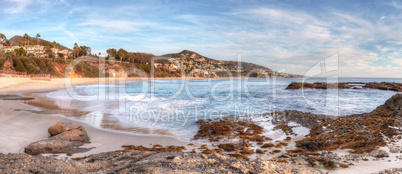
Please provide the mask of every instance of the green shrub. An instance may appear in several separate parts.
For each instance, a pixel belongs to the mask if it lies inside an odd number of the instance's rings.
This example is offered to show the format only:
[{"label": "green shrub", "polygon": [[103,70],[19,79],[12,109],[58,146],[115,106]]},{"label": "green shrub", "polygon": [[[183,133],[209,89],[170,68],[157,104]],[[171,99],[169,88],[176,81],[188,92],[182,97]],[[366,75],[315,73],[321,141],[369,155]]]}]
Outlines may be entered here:
[{"label": "green shrub", "polygon": [[99,67],[95,65],[91,65],[90,63],[85,62],[81,62],[74,67],[74,71],[78,74],[80,74],[85,77],[97,77],[102,76],[102,77],[106,76],[102,73],[100,75]]},{"label": "green shrub", "polygon": [[38,58],[33,58],[33,59],[36,63],[41,71],[41,72],[48,73],[49,73],[48,71],[48,67],[46,65],[43,61],[42,59]]},{"label": "green shrub", "polygon": [[55,62],[58,63],[62,64],[66,64],[68,62],[64,59],[55,59]]},{"label": "green shrub", "polygon": [[25,66],[28,71],[28,73],[32,74],[35,73],[40,73],[40,68],[30,63]]},{"label": "green shrub", "polygon": [[145,64],[137,64],[136,66],[140,69],[146,72],[146,73],[150,73],[151,69],[150,66],[149,66]]},{"label": "green shrub", "polygon": [[5,62],[5,59],[4,58],[0,58],[0,68],[2,68]]},{"label": "green shrub", "polygon": [[16,71],[23,72],[28,72],[28,71],[25,67],[24,65],[21,61],[21,60],[15,57],[13,59],[13,66]]},{"label": "green shrub", "polygon": [[19,58],[24,65],[27,70],[27,72],[31,74],[34,73],[41,73],[40,70],[42,70],[38,67],[33,59],[26,57],[23,56],[19,57]]},{"label": "green shrub", "polygon": [[45,63],[47,67],[47,73],[54,75],[58,74],[57,73],[55,69],[54,70],[54,65],[50,59],[49,60],[45,60]]}]

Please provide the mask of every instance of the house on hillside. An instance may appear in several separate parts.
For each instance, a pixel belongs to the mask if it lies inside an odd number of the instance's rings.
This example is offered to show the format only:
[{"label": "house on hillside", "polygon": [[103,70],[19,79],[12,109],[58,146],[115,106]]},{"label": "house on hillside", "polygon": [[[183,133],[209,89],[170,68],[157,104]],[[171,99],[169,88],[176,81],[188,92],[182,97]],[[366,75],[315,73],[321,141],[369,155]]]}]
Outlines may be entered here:
[{"label": "house on hillside", "polygon": [[27,54],[32,54],[39,58],[41,58],[45,57],[45,47],[40,45],[26,45],[22,47],[27,51]]},{"label": "house on hillside", "polygon": [[3,46],[0,50],[2,52],[14,52],[15,49],[19,49],[21,47],[17,46]]},{"label": "house on hillside", "polygon": [[72,55],[73,51],[66,49],[62,50],[57,51],[59,52],[57,53],[62,54],[64,55],[64,59],[67,59],[69,55]]},{"label": "house on hillside", "polygon": [[154,63],[154,67],[156,68],[160,68],[164,65],[161,63]]},{"label": "house on hillside", "polygon": [[[56,58],[62,58],[67,59],[69,55],[72,55],[73,51],[71,51],[67,49],[61,49],[55,48],[51,48],[52,53],[54,54]],[[64,57],[59,57],[62,56]]]}]

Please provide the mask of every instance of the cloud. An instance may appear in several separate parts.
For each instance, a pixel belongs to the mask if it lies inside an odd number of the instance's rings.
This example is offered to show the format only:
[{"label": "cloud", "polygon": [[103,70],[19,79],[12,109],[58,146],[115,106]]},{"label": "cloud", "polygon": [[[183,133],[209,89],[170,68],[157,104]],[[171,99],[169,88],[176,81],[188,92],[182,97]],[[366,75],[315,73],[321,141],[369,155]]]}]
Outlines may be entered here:
[{"label": "cloud", "polygon": [[397,64],[401,66],[402,66],[402,59],[396,59],[393,61],[396,65]]},{"label": "cloud", "polygon": [[397,9],[402,9],[402,4],[396,1],[393,1],[389,4],[392,6]]},{"label": "cloud", "polygon": [[108,32],[116,32],[123,33],[137,31],[141,29],[139,28],[150,26],[154,25],[153,24],[152,22],[144,22],[134,21],[122,20],[104,19],[100,20],[96,19],[90,19],[76,25],[80,26],[84,26],[95,27],[102,29],[103,29]]},{"label": "cloud", "polygon": [[[21,13],[25,11],[25,9],[33,2],[30,0],[7,0],[9,5],[10,6],[3,11],[6,13],[12,13],[10,14],[17,13]],[[2,6],[5,7],[7,6]]]},{"label": "cloud", "polygon": [[[371,10],[365,5],[363,11],[356,10],[334,9],[322,7],[312,10],[301,7],[291,7],[288,3],[286,6],[261,3],[257,6],[234,6],[228,5],[224,8],[198,5],[197,9],[187,8],[187,4],[176,5],[172,2],[166,3],[158,1],[135,3],[118,2],[106,7],[101,4],[81,3],[79,7],[74,1],[61,0],[54,2],[39,0],[7,0],[10,4],[9,12],[19,13],[25,10],[29,10],[37,2],[49,7],[56,4],[62,4],[65,14],[55,13],[60,22],[56,26],[63,26],[58,31],[65,33],[65,39],[83,44],[87,44],[97,50],[113,47],[121,47],[131,51],[144,51],[162,54],[188,49],[192,50],[209,57],[226,60],[235,60],[238,53],[242,54],[245,61],[264,65],[274,69],[285,68],[292,73],[303,74],[307,69],[328,57],[339,53],[339,64],[343,72],[365,75],[365,71],[372,71],[379,66],[401,66],[396,55],[390,54],[399,50],[402,43],[402,22],[402,14],[398,12],[383,13]],[[27,25],[36,21],[28,18],[22,22],[28,28],[35,28],[39,25],[39,21],[32,27]],[[390,9],[394,9],[390,5],[396,8],[402,7],[400,3],[395,1],[385,5]],[[44,16],[38,18],[42,22],[48,19],[48,27],[55,22]],[[48,8],[50,12],[45,15],[53,14],[58,8]]]}]

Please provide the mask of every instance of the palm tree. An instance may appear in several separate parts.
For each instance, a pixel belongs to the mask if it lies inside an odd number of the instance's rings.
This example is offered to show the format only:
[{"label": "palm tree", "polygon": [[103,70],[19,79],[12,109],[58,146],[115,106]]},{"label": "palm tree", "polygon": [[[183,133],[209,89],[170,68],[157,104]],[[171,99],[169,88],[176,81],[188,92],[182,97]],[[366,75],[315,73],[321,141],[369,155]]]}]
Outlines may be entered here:
[{"label": "palm tree", "polygon": [[[60,43],[56,43],[55,45],[58,50],[60,46]],[[56,54],[59,58],[58,53],[58,52]]]},{"label": "palm tree", "polygon": [[6,36],[2,33],[0,33],[0,41],[3,46],[5,42],[7,40]]},{"label": "palm tree", "polygon": [[25,35],[22,37],[26,40],[24,41],[28,41],[28,46],[29,44],[29,40],[30,38],[28,34],[26,32]]},{"label": "palm tree", "polygon": [[[77,43],[74,44],[73,53],[74,54],[73,57],[75,58],[79,57],[78,56],[77,51],[79,51],[79,47]],[[75,57],[74,56],[75,54]]]},{"label": "palm tree", "polygon": [[36,36],[37,40],[37,45],[39,45],[39,38],[42,36],[38,33]]}]

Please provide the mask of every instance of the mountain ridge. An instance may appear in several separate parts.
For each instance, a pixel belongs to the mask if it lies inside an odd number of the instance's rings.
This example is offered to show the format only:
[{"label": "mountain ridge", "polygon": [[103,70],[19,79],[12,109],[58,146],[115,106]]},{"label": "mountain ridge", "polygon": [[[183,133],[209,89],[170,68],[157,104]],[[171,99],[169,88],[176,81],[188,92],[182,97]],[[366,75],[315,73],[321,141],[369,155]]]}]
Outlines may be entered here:
[{"label": "mountain ridge", "polygon": [[[212,63],[222,63],[227,66],[231,67],[233,69],[238,69],[238,63],[239,61],[223,60],[217,60],[212,58],[206,57],[196,52],[185,49],[184,50],[178,53],[171,53],[162,55],[162,57],[169,57],[173,58],[178,59],[185,57],[187,60],[187,58],[198,59],[204,59],[211,64]],[[280,73],[275,71],[270,68],[266,67],[262,65],[241,61],[241,69],[251,71],[262,70],[262,72],[266,72],[270,77],[276,76],[277,77],[304,77],[301,75],[294,74]]]}]

